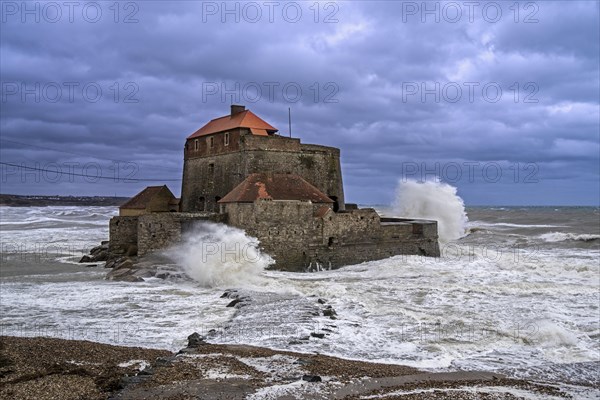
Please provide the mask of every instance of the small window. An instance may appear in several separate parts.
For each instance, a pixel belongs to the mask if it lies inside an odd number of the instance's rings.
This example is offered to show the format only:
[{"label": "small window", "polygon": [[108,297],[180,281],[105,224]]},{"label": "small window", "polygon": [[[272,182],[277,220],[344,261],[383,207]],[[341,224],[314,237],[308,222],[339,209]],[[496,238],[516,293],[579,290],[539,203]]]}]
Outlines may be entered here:
[{"label": "small window", "polygon": [[214,147],[214,137],[211,136],[209,139],[209,145],[211,148]]},{"label": "small window", "polygon": [[229,132],[226,132],[224,135],[224,145],[227,146],[229,145]]},{"label": "small window", "polygon": [[209,175],[210,174],[214,174],[214,163],[210,163],[208,166]]},{"label": "small window", "polygon": [[197,138],[194,142],[194,149],[197,151],[199,148],[199,142]]}]

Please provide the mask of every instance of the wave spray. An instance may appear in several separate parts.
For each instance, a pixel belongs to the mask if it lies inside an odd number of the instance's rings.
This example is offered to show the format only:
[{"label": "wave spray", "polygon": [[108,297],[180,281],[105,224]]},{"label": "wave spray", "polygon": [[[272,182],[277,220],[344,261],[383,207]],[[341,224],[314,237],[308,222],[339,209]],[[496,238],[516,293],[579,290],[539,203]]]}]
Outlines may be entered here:
[{"label": "wave spray", "polygon": [[261,279],[262,271],[274,262],[272,258],[260,251],[258,239],[249,236],[242,230],[221,224],[206,222],[196,223],[193,229],[185,234],[183,243],[170,250],[169,255],[178,262],[188,276],[206,287],[237,286],[245,286],[249,284],[258,284]]},{"label": "wave spray", "polygon": [[465,236],[468,219],[466,214],[463,200],[458,196],[456,187],[437,181],[418,182],[413,180],[401,180],[398,186],[396,198],[393,207],[394,215],[405,218],[419,218],[436,220],[438,224],[439,239],[441,243],[447,243]]}]

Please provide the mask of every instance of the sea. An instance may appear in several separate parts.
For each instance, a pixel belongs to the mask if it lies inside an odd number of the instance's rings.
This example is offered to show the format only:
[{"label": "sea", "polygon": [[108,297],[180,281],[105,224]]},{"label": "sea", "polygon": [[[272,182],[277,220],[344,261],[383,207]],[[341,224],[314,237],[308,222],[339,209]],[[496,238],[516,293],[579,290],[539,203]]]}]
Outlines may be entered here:
[{"label": "sea", "polygon": [[[441,257],[399,256],[329,270],[327,265],[312,265],[311,272],[297,273],[269,270],[270,256],[261,253],[256,241],[242,231],[221,225],[200,225],[183,244],[166,252],[176,261],[164,268],[181,271],[164,279],[150,278],[138,283],[108,281],[102,264],[78,264],[82,255],[108,237],[108,220],[119,213],[117,207],[1,207],[0,334],[30,337],[41,336],[93,341],[116,345],[178,350],[186,346],[188,335],[196,331],[215,343],[237,343],[301,352],[319,353],[350,359],[407,365],[430,371],[482,370],[559,385],[576,398],[599,398],[600,362],[600,211],[598,207],[464,207],[454,190],[439,186],[433,198],[442,199],[435,207],[420,208],[418,194],[414,200],[398,198],[411,205],[374,206],[383,215],[434,217],[440,222]],[[227,307],[233,293],[244,300],[243,307]],[[335,312],[334,319],[322,313],[330,305]],[[321,339],[311,333],[325,334]]]}]

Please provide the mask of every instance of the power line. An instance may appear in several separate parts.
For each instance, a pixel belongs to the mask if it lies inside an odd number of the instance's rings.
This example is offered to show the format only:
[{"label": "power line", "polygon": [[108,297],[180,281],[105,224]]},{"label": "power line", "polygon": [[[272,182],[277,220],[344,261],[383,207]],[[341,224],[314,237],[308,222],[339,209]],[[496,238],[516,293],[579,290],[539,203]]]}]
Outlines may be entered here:
[{"label": "power line", "polygon": [[42,168],[31,167],[10,163],[0,162],[1,165],[5,165],[19,168],[23,169],[39,171],[44,172],[49,172],[55,174],[63,174],[71,176],[76,176],[85,177],[93,179],[104,179],[116,181],[125,181],[148,182],[166,181],[165,182],[181,181],[181,179],[164,179],[160,178],[156,179],[142,178],[120,178],[114,177],[96,176],[71,172],[65,172],[53,170]]},{"label": "power line", "polygon": [[[116,159],[111,159],[99,157],[92,155],[56,149],[51,147],[43,146],[20,142],[8,139],[0,138],[0,141],[5,142],[16,144],[24,146],[63,153],[68,154],[96,159],[101,160],[110,161],[116,163],[122,163],[124,164],[131,163],[131,161],[120,160]],[[175,170],[179,171],[179,168],[171,168],[160,165],[144,163],[141,164],[148,166],[165,169],[171,170]]]}]

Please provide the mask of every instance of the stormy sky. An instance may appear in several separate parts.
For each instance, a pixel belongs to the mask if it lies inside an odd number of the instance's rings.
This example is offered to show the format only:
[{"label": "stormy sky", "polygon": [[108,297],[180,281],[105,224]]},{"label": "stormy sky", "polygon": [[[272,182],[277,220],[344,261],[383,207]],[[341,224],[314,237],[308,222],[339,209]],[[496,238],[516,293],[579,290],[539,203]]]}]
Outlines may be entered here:
[{"label": "stormy sky", "polygon": [[440,179],[454,186],[469,205],[598,205],[600,140],[599,3],[595,1],[426,2],[374,1],[328,2],[303,1],[289,2],[114,1],[104,2],[2,2],[1,44],[1,192],[19,194],[104,195],[131,196],[146,186],[166,183],[179,196],[184,139],[211,119],[227,114],[231,103],[243,104],[278,128],[281,134],[288,135],[288,106],[292,115],[292,134],[306,142],[340,147],[347,201],[365,204],[391,204],[399,181],[406,179]]}]

